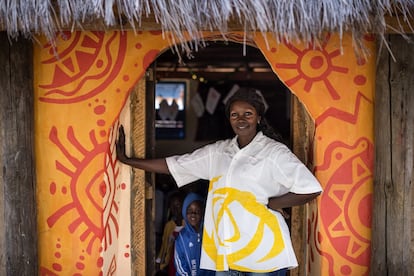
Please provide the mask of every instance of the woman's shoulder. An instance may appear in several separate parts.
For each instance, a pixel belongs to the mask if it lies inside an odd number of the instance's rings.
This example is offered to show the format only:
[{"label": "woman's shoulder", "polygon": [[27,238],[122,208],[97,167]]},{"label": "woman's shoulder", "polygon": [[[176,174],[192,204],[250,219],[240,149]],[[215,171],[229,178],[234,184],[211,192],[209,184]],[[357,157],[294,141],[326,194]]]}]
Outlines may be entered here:
[{"label": "woman's shoulder", "polygon": [[287,158],[291,158],[292,155],[294,155],[290,148],[285,144],[281,142],[275,140],[271,138],[264,135],[259,139],[258,139],[257,143],[255,147],[260,153],[260,155],[265,156],[272,159]]},{"label": "woman's shoulder", "polygon": [[265,135],[261,135],[258,140],[258,143],[265,147],[272,148],[278,150],[289,150],[289,149],[286,144],[283,143],[267,136]]},{"label": "woman's shoulder", "polygon": [[234,143],[234,141],[233,143],[234,138],[230,139],[224,139],[215,141],[208,143],[201,148],[217,149],[220,149],[225,148],[229,146]]}]

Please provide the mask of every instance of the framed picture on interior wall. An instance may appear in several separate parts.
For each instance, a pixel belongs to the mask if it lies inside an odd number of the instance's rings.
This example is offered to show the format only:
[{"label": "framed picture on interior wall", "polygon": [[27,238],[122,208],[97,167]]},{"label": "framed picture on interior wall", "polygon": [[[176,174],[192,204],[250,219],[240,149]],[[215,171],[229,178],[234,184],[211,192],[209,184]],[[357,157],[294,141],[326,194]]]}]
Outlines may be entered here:
[{"label": "framed picture on interior wall", "polygon": [[156,113],[155,124],[155,139],[185,139],[185,120],[186,106],[187,83],[184,81],[157,81],[155,89],[155,109]]}]

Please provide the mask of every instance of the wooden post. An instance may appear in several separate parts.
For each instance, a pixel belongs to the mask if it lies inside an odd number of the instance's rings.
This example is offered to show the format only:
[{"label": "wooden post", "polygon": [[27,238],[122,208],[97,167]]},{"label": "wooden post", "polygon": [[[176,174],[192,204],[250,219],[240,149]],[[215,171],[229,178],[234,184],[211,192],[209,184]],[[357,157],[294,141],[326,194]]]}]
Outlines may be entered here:
[{"label": "wooden post", "polygon": [[[293,93],[291,97],[292,119],[291,124],[292,150],[299,159],[311,169],[312,165],[313,141],[315,130],[314,122],[303,105]],[[306,264],[307,244],[306,246],[307,238],[306,236],[307,232],[306,205],[296,206],[292,208],[291,221],[291,237],[293,246],[299,263],[299,267],[290,271],[290,276],[297,275],[297,276],[306,275],[307,270]]]},{"label": "wooden post", "polygon": [[373,212],[371,258],[371,275],[385,275],[381,273],[386,272],[386,241],[385,237],[386,233],[386,197],[384,187],[388,186],[391,182],[390,159],[390,142],[391,140],[389,127],[385,128],[380,128],[376,126],[390,126],[390,99],[389,72],[390,56],[385,48],[383,51],[378,53],[378,63],[376,75],[375,115],[375,154],[374,183],[373,206]]},{"label": "wooden post", "polygon": [[385,49],[381,52],[377,70],[375,112],[375,152],[374,201],[372,241],[371,275],[414,275],[414,217],[413,213],[414,201],[413,173],[414,151],[414,57],[413,53],[414,47],[399,35],[389,35],[389,45],[392,53],[395,57],[395,61],[390,57],[390,53]]},{"label": "wooden post", "polygon": [[[155,275],[155,269],[156,248],[155,225],[155,174],[146,172],[146,177],[146,220],[145,218],[146,226],[146,263],[147,267],[146,271],[147,275]],[[146,82],[145,80],[146,88],[146,98],[145,96],[146,104],[145,110],[146,124],[146,158],[154,158],[155,154],[155,82],[155,68],[154,64],[146,70]]]},{"label": "wooden post", "polygon": [[0,149],[1,163],[0,197],[0,275],[37,275],[38,270],[37,251],[37,231],[35,189],[34,150],[34,115],[33,92],[33,67],[32,63],[33,57],[32,42],[25,39],[14,40],[10,41],[5,32],[0,32],[0,64],[2,71],[0,78]]}]

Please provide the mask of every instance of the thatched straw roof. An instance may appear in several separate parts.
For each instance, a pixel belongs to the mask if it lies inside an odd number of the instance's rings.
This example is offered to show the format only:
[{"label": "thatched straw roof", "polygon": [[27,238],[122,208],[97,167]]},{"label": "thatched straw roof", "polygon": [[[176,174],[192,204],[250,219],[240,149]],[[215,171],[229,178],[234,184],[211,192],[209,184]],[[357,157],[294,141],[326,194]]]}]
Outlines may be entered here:
[{"label": "thatched straw roof", "polygon": [[414,6],[414,0],[60,0],[56,1],[50,0],[15,0],[13,1],[0,1],[0,25],[12,38],[20,35],[29,36],[40,33],[52,39],[58,31],[65,30],[85,29],[89,30],[121,27],[139,30],[143,28],[143,23],[149,18],[157,24],[159,29],[173,32],[178,42],[184,41],[183,31],[186,31],[197,40],[198,33],[202,30],[213,30],[220,31],[224,34],[230,27],[230,22],[236,23],[243,30],[266,32],[274,33],[278,40],[286,39],[290,41],[298,40],[307,42],[319,39],[324,31],[337,32],[341,35],[345,32],[352,32],[356,42],[360,42],[362,35],[371,32],[383,35],[387,29],[386,16],[398,16],[398,26],[393,29],[397,32],[403,30],[403,24],[411,29],[409,22],[411,18],[410,12]]}]

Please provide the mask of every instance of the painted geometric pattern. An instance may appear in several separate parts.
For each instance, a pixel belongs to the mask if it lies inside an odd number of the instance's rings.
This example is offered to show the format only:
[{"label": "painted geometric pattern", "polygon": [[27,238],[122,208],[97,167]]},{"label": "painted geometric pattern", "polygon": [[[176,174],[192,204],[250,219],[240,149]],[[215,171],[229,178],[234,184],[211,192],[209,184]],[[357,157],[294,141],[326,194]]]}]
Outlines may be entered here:
[{"label": "painted geometric pattern", "polygon": [[[35,50],[34,60],[36,104],[36,152],[40,275],[130,275],[131,260],[130,221],[130,182],[129,171],[123,171],[125,166],[119,166],[115,158],[114,143],[119,117],[131,88],[143,75],[146,68],[170,44],[160,32],[84,32],[62,33],[54,45],[40,38]],[[325,189],[308,219],[308,237],[309,259],[307,265],[310,274],[348,275],[367,274],[369,262],[373,143],[373,106],[374,54],[357,58],[352,46],[350,37],[343,38],[341,45],[338,37],[326,35],[326,42],[321,45],[307,45],[278,43],[269,36],[267,40],[260,34],[248,40],[249,44],[257,44],[277,75],[304,104],[315,121],[316,129],[314,145],[315,173]],[[232,40],[242,42],[245,38],[242,33],[231,33]],[[215,33],[205,33],[206,37],[213,39],[221,37]],[[369,48],[373,49],[373,40],[367,36],[366,41]]]}]

